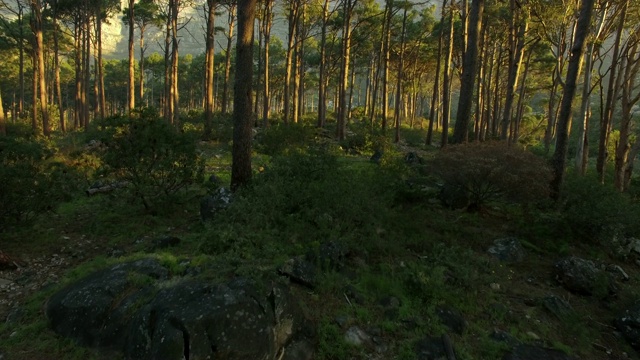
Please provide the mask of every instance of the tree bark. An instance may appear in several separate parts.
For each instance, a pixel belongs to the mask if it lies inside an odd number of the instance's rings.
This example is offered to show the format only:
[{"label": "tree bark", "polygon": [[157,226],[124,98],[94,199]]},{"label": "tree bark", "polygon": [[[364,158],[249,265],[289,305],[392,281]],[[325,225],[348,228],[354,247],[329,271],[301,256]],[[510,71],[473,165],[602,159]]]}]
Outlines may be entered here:
[{"label": "tree bark", "polygon": [[128,0],[128,69],[128,97],[127,110],[130,115],[135,107],[135,70],[134,47],[134,4],[135,0]]},{"label": "tree bark", "polygon": [[469,29],[467,45],[467,49],[465,53],[461,83],[461,87],[456,120],[452,142],[454,143],[462,143],[468,141],[468,130],[473,102],[474,82],[476,78],[478,63],[478,40],[482,25],[482,19],[484,7],[484,0],[473,0],[472,5],[469,22]]},{"label": "tree bark", "polygon": [[4,110],[2,100],[2,95],[0,90],[0,136],[5,136],[7,135],[6,128],[6,122]]},{"label": "tree bark", "polygon": [[229,83],[230,79],[231,59],[232,42],[234,29],[234,23],[236,11],[236,5],[233,1],[229,6],[228,12],[229,26],[229,30],[227,39],[227,43],[225,63],[225,73],[223,86],[222,103],[222,113],[228,113],[229,97]]},{"label": "tree bark", "polygon": [[269,82],[270,80],[270,55],[269,51],[271,32],[273,17],[273,12],[274,0],[265,0],[265,18],[263,22],[264,50],[264,62],[263,79],[264,85],[263,94],[263,110],[262,108],[263,125],[266,129],[268,125],[268,121],[270,114],[270,106],[271,98]]},{"label": "tree bark", "polygon": [[609,138],[610,129],[616,102],[617,94],[617,90],[615,85],[618,77],[616,64],[619,62],[620,52],[620,46],[626,18],[629,0],[624,0],[622,6],[622,10],[619,15],[619,21],[614,42],[614,49],[611,61],[611,65],[607,90],[606,101],[604,111],[601,118],[599,135],[598,154],[596,167],[600,182],[604,184],[606,162],[608,157],[607,150],[607,146]]},{"label": "tree bark", "polygon": [[453,12],[453,8],[451,6],[449,12],[449,32],[445,43],[446,45],[444,64],[443,87],[443,105],[441,147],[445,147],[448,142],[448,133],[450,117],[451,83],[452,76],[451,69],[451,61],[453,49],[454,33]]},{"label": "tree bark", "polygon": [[554,174],[551,184],[551,197],[556,200],[559,199],[561,188],[564,178],[565,166],[568,149],[568,127],[572,109],[572,104],[576,89],[576,83],[580,66],[584,45],[584,41],[588,33],[592,11],[594,6],[594,0],[582,0],[582,3],[575,34],[574,41],[569,61],[558,122],[557,139],[556,147],[551,162]]},{"label": "tree bark", "polygon": [[214,104],[214,74],[215,65],[214,60],[215,44],[214,40],[215,36],[215,0],[207,0],[207,16],[205,60],[206,64],[205,73],[205,120],[203,138],[205,140],[210,140],[212,135]]},{"label": "tree bark", "polygon": [[252,172],[251,167],[251,158],[252,120],[252,86],[253,68],[252,39],[256,0],[238,0],[238,32],[236,50],[235,85],[234,90],[234,106],[233,117],[234,121],[232,157],[231,189],[235,191],[240,187],[247,184],[251,179]]}]

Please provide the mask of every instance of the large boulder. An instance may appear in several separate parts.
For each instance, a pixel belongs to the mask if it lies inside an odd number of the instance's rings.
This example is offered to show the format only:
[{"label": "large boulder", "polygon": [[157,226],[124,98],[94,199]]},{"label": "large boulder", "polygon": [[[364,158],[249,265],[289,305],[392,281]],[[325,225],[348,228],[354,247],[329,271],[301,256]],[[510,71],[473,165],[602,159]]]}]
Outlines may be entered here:
[{"label": "large boulder", "polygon": [[168,271],[154,259],[143,259],[136,262],[121,264],[96,273],[56,293],[50,300],[47,307],[47,313],[53,329],[60,334],[74,339],[85,345],[106,348],[123,352],[126,359],[161,359],[165,360],[198,359],[272,359],[293,341],[300,343],[300,339],[312,338],[313,334],[297,304],[286,286],[271,282],[259,283],[244,279],[237,279],[224,283],[216,283],[196,278],[168,278]]},{"label": "large boulder", "polygon": [[592,261],[572,256],[558,261],[554,266],[555,279],[568,290],[575,293],[586,295],[592,295],[596,294],[605,295],[608,293],[613,294],[617,293],[617,287],[614,280],[610,274],[599,269]]},{"label": "large boulder", "polygon": [[633,347],[640,352],[640,302],[634,306],[624,311],[624,313],[617,317],[614,322],[615,326],[629,343]]},{"label": "large boulder", "polygon": [[151,291],[144,283],[143,279],[156,280],[164,280],[168,278],[169,271],[153,259],[144,259],[133,262],[118,264],[92,274],[54,294],[49,300],[46,312],[53,330],[61,335],[71,338],[84,345],[108,347],[121,345],[123,328],[126,324],[125,319],[114,319],[131,308],[134,301]]}]

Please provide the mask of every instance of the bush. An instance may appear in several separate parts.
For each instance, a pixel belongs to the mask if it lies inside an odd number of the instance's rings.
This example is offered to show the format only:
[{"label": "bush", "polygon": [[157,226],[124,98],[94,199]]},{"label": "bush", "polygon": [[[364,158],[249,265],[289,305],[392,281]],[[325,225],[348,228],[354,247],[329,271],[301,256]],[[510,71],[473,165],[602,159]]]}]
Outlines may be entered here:
[{"label": "bush", "polygon": [[552,176],[551,170],[544,160],[515,146],[509,146],[504,142],[487,142],[466,144],[449,146],[439,152],[431,163],[432,171],[444,181],[445,188],[454,189],[468,197],[470,204],[468,209],[477,209],[489,202],[508,201],[526,204],[538,200],[548,198],[549,186]]},{"label": "bush", "polygon": [[306,148],[314,139],[314,128],[300,124],[291,124],[287,125],[281,124],[266,128],[256,136],[256,150],[267,155],[280,155]]},{"label": "bush", "polygon": [[103,167],[101,172],[120,182],[126,182],[132,196],[141,201],[146,210],[150,210],[156,205],[171,198],[175,193],[193,183],[202,180],[204,164],[196,152],[196,139],[192,136],[178,132],[162,119],[151,109],[145,109],[130,118],[113,118],[106,121],[101,139],[106,144],[106,150],[101,154]]},{"label": "bush", "polygon": [[564,219],[574,234],[585,240],[592,241],[598,241],[608,237],[610,239],[617,235],[630,236],[638,236],[640,232],[640,225],[637,220],[640,215],[640,206],[631,200],[627,194],[620,193],[612,185],[601,185],[595,177],[588,177],[574,176],[567,176],[563,187],[561,203],[561,210]]},{"label": "bush", "polygon": [[36,214],[52,208],[60,201],[67,198],[72,188],[73,181],[68,181],[69,172],[64,165],[50,161],[55,151],[48,147],[46,143],[37,141],[11,137],[0,137],[0,193],[0,229],[12,223],[18,223],[29,219]]}]

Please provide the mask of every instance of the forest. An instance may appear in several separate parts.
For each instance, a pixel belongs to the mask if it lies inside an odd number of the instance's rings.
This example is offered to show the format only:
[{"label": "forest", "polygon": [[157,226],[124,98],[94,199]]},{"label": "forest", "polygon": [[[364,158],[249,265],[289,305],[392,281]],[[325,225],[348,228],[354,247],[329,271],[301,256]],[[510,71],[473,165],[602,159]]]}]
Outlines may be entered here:
[{"label": "forest", "polygon": [[634,170],[640,148],[640,1],[627,0],[0,0],[0,359],[439,359],[640,359],[640,185]]}]

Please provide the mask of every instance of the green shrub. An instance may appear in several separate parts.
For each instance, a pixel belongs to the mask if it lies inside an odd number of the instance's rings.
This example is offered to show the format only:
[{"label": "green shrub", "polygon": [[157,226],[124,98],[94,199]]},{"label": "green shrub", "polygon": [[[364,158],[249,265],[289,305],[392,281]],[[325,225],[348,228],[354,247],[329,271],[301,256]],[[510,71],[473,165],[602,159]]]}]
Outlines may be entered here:
[{"label": "green shrub", "polygon": [[548,198],[549,186],[552,175],[551,170],[544,160],[530,153],[515,146],[509,146],[504,142],[488,142],[484,143],[474,143],[449,146],[439,152],[431,163],[432,171],[444,181],[446,187],[453,188],[469,197],[470,207],[479,208],[489,202],[509,201],[526,204],[539,200]]},{"label": "green shrub", "polygon": [[291,124],[287,125],[279,124],[267,128],[261,131],[256,137],[256,150],[267,155],[280,155],[306,148],[309,145],[313,144],[315,131],[313,127],[302,125],[304,124]]},{"label": "green shrub", "polygon": [[70,193],[74,190],[74,182],[70,177],[72,173],[63,164],[51,161],[55,151],[42,141],[11,137],[0,137],[0,189],[0,229],[11,223],[18,223],[29,219],[36,214],[52,208],[59,202],[68,198]]},{"label": "green shrub", "polygon": [[371,153],[375,151],[385,151],[390,148],[390,141],[377,125],[373,129],[368,121],[358,121],[350,124],[345,139],[341,143],[342,148],[346,150],[354,150],[360,152],[367,152]]},{"label": "green shrub", "polygon": [[144,205],[145,209],[150,210],[158,204],[170,199],[172,195],[189,185],[202,180],[204,165],[196,150],[196,139],[192,136],[178,132],[162,119],[152,109],[145,109],[130,118],[114,118],[107,120],[101,137],[107,148],[101,155],[103,167],[102,172],[109,177],[128,184],[127,188],[132,196]]},{"label": "green shrub", "polygon": [[631,200],[627,194],[621,193],[610,185],[602,185],[592,176],[583,177],[571,175],[566,178],[563,188],[561,203],[561,212],[564,219],[574,234],[585,240],[592,241],[598,241],[606,238],[610,239],[617,235],[639,236],[640,232],[640,225],[637,220],[640,215],[640,205]]}]

